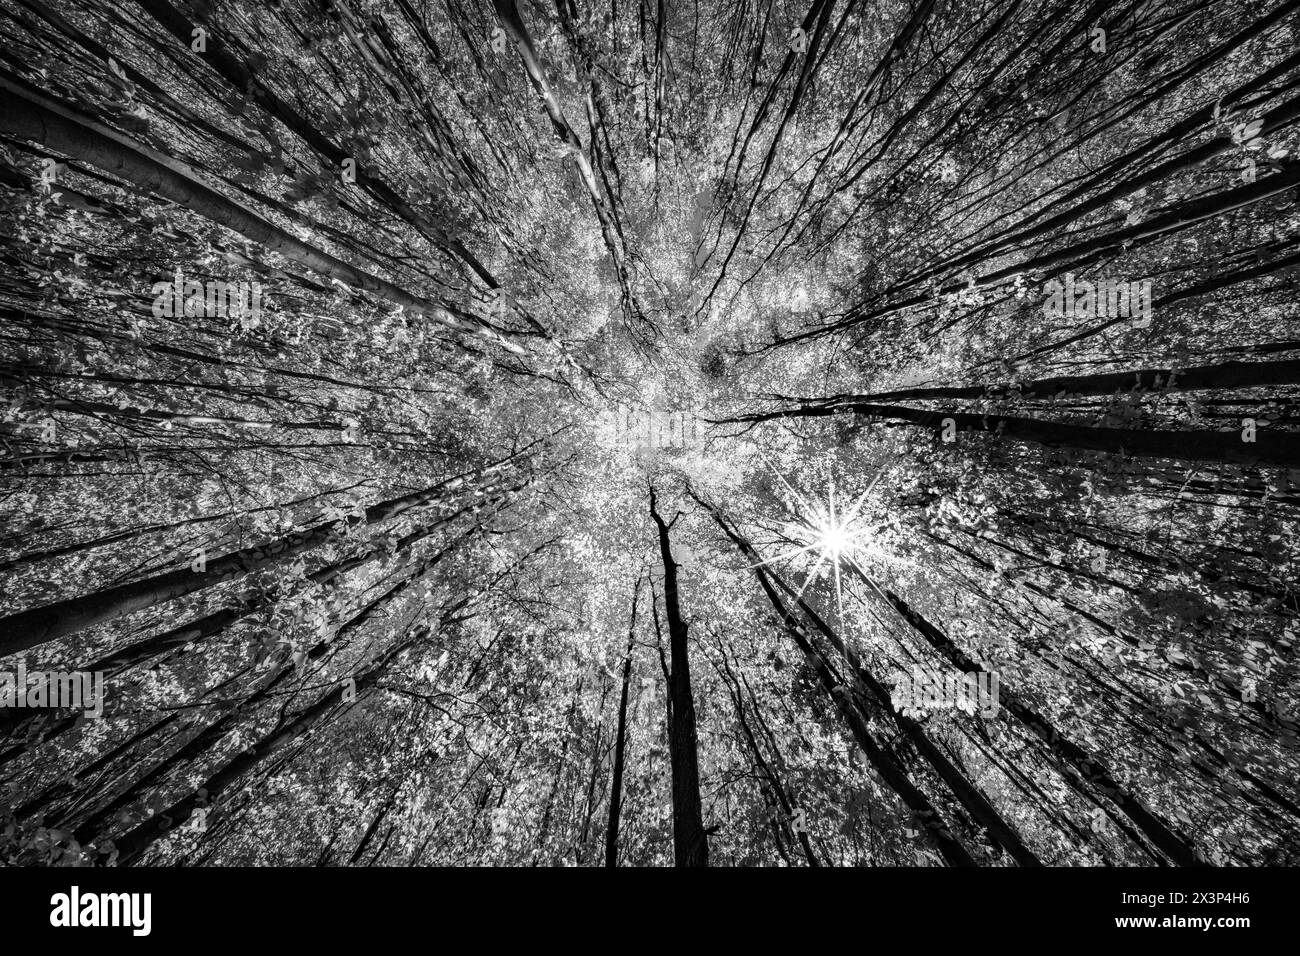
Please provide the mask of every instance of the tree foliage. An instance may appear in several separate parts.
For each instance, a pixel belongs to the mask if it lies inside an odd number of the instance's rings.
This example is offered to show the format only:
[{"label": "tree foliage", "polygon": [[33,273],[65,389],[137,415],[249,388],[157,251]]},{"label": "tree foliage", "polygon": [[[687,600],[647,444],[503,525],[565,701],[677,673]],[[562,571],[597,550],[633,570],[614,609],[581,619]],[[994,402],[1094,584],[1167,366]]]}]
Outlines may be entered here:
[{"label": "tree foliage", "polygon": [[[1300,827],[1296,523],[1300,515],[1300,166],[1300,5],[1292,0],[896,0],[524,2],[517,0],[0,0],[0,516],[0,671],[103,672],[103,716],[66,708],[0,707],[0,861],[65,864],[949,865],[1294,864]],[[905,706],[900,686],[915,674],[998,675],[998,713]]]}]

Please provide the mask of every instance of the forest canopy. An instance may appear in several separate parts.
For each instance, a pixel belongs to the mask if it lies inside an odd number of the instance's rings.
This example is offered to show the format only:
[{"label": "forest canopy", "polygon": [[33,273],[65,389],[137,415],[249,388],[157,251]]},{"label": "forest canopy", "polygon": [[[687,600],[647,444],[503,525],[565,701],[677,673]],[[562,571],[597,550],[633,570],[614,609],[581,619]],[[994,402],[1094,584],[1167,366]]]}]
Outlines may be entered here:
[{"label": "forest canopy", "polygon": [[1286,0],[0,0],[0,862],[7,864],[721,866],[1271,865],[1300,863],[1296,523],[1300,515],[1300,1]]}]

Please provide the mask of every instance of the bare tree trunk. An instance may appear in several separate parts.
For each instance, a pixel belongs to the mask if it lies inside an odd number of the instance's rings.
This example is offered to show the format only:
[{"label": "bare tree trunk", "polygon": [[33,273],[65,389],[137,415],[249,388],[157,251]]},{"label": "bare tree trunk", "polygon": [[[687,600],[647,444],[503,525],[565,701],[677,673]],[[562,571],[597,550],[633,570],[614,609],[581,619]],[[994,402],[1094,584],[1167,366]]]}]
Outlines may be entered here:
[{"label": "bare tree trunk", "polygon": [[626,750],[626,720],[636,621],[637,602],[640,580],[634,590],[629,629],[628,648],[623,667],[622,684],[611,786],[608,823],[606,837],[605,867],[617,867],[618,836],[619,824],[622,803],[622,781]]},{"label": "bare tree trunk", "polygon": [[[914,814],[921,827],[928,833],[942,857],[952,866],[975,866],[975,860],[952,832],[930,800],[911,780],[891,750],[875,738],[858,706],[843,689],[844,683],[805,632],[801,623],[784,604],[763,567],[756,563],[751,567],[790,636],[802,652],[853,734],[864,754],[885,783]],[[760,558],[748,542],[733,530],[718,511],[698,496],[693,497],[710,512],[721,529],[749,561],[758,562]]]},{"label": "bare tree trunk", "polygon": [[669,694],[672,704],[672,722],[670,730],[670,757],[672,761],[674,845],[676,865],[686,867],[707,867],[708,851],[707,836],[704,830],[700,797],[695,713],[688,660],[687,626],[681,615],[678,597],[677,566],[672,555],[669,529],[658,513],[655,492],[650,486],[650,512],[658,530],[660,553],[664,568],[665,611],[668,625],[671,663]]},{"label": "bare tree trunk", "polygon": [[473,315],[465,313],[472,323],[453,316],[446,308],[354,266],[302,240],[200,181],[185,164],[135,143],[123,135],[58,102],[0,76],[0,129],[75,157],[200,214],[312,270],[366,290],[450,328],[485,335],[515,353],[523,351]]},{"label": "bare tree trunk", "polygon": [[[263,545],[247,547],[207,561],[203,572],[193,571],[189,566],[89,594],[18,612],[0,619],[0,657],[31,648],[114,618],[218,584],[324,544],[331,537],[356,519],[342,518],[273,540]],[[427,489],[367,507],[361,520],[370,525],[399,515],[407,511],[434,503],[440,495],[463,487],[466,478],[487,475],[517,456],[518,452],[490,466],[436,484]]]},{"label": "bare tree trunk", "polygon": [[[248,772],[334,713],[340,706],[340,692],[334,691],[324,695],[315,703],[231,759],[207,778],[200,787],[194,788],[163,811],[157,812],[114,841],[117,852],[117,865],[124,866],[133,863],[163,834],[187,820],[202,803],[201,793],[205,793],[208,801],[213,801]],[[366,673],[354,679],[359,701],[363,690],[369,690],[378,680],[393,659],[427,635],[428,628],[419,628],[397,645]]]},{"label": "bare tree trunk", "polygon": [[954,431],[983,431],[1000,437],[1052,447],[1120,453],[1137,458],[1168,458],[1173,460],[1230,463],[1263,466],[1300,467],[1300,433],[1260,426],[1252,442],[1244,441],[1241,428],[1228,431],[1108,428],[1057,422],[1032,418],[943,410],[936,411],[903,406],[849,401],[843,405],[791,408],[727,419],[721,421],[759,421],[783,418],[816,417],[847,413],[884,420],[895,419],[941,432],[949,419]]},{"label": "bare tree trunk", "polygon": [[[1120,785],[1106,766],[1096,757],[1060,734],[1048,719],[1022,702],[1008,686],[1002,684],[998,702],[1045,743],[1055,763],[1064,764],[1111,799],[1148,838],[1177,865],[1188,866],[1200,864],[1190,844]],[[935,626],[901,598],[888,589],[879,587],[880,592],[910,626],[953,665],[968,673],[978,672],[981,668]],[[865,575],[854,565],[855,572],[865,581]]]},{"label": "bare tree trunk", "polygon": [[1230,361],[1222,364],[1181,368],[1148,368],[1074,376],[1057,376],[1020,383],[1007,382],[965,386],[915,387],[871,394],[839,395],[821,399],[802,400],[813,406],[839,406],[860,403],[887,403],[901,400],[984,399],[1049,400],[1058,396],[1130,394],[1153,392],[1210,390],[1214,389],[1233,390],[1300,384],[1300,360],[1280,360],[1267,362]]}]

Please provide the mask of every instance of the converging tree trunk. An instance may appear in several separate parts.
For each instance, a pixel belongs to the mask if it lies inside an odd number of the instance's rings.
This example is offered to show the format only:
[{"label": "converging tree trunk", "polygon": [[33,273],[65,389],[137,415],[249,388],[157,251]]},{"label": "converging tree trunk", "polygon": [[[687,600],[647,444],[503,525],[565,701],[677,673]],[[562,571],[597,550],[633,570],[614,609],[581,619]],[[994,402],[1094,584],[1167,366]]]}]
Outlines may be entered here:
[{"label": "converging tree trunk", "polygon": [[658,512],[655,490],[650,486],[650,512],[658,531],[659,548],[664,571],[664,604],[670,639],[670,671],[669,692],[671,701],[670,756],[672,765],[674,844],[676,866],[701,867],[708,865],[708,842],[703,823],[699,783],[695,706],[692,694],[686,624],[680,609],[677,571],[679,566],[673,559],[670,537],[670,523],[665,523]]},{"label": "converging tree trunk", "polygon": [[621,690],[610,791],[608,820],[606,834],[605,867],[617,867],[619,826],[622,803],[623,777],[626,749],[628,700],[636,624],[636,616],[640,579],[634,587],[629,626],[628,644],[622,672]]}]

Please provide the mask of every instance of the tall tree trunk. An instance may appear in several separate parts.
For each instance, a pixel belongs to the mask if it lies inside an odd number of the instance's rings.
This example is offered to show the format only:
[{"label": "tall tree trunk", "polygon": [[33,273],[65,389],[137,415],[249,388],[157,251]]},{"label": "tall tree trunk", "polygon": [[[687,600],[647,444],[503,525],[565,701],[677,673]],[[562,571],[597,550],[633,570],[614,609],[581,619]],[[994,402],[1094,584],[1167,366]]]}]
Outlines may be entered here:
[{"label": "tall tree trunk", "polygon": [[[280,669],[272,674],[262,686],[250,692],[238,706],[225,712],[133,782],[113,799],[99,808],[75,829],[76,838],[83,844],[92,841],[114,814],[128,806],[145,793],[148,788],[158,785],[172,768],[202,757],[230,731],[244,715],[253,713],[256,705],[299,677],[294,669],[281,661]],[[387,606],[409,586],[421,579],[429,565],[425,565],[365,606],[327,638],[319,641],[306,652],[305,662],[317,662],[343,636],[359,627],[377,611]]]},{"label": "tall tree trunk", "polygon": [[640,580],[634,588],[629,629],[628,645],[622,673],[622,683],[610,794],[609,813],[606,836],[605,866],[610,868],[617,867],[618,836],[622,799],[622,785],[626,748],[626,720],[635,632],[637,604]]},{"label": "tall tree trunk", "polygon": [[420,315],[455,330],[483,335],[516,354],[524,350],[470,312],[456,317],[444,306],[412,293],[398,285],[345,262],[269,222],[252,209],[207,186],[185,164],[137,144],[116,131],[10,77],[0,76],[0,90],[5,94],[0,106],[0,129],[87,162],[225,226],[307,268],[371,292]]},{"label": "tall tree trunk", "polygon": [[[760,779],[766,781],[771,791],[776,805],[788,820],[794,816],[795,808],[783,784],[777,768],[764,757],[761,747],[745,717],[745,704],[740,683],[735,676],[724,650],[720,649],[726,683],[736,711],[738,722],[755,763],[755,768],[761,775]],[[817,859],[806,830],[796,827],[793,831],[801,845],[810,868],[821,867],[821,862]],[[780,828],[773,820],[773,829],[783,856],[789,864],[788,857],[779,843]],[[756,713],[758,705],[751,692],[751,703]]]},{"label": "tall tree trunk", "polygon": [[[124,866],[133,863],[163,834],[187,820],[202,803],[204,793],[209,802],[214,801],[227,789],[259,764],[275,755],[290,743],[327,718],[341,706],[339,691],[332,691],[245,750],[241,751],[206,778],[202,785],[193,789],[170,805],[166,810],[157,812],[114,841],[117,852],[117,865]],[[375,666],[355,680],[358,701],[362,699],[361,692],[370,690],[397,656],[427,635],[429,628],[418,628],[386,654]]]},{"label": "tall tree trunk", "polygon": [[942,753],[917,722],[897,709],[893,704],[888,690],[862,665],[857,655],[803,598],[794,588],[772,572],[771,579],[789,595],[802,613],[842,656],[848,665],[853,679],[850,683],[853,693],[872,703],[890,717],[972,817],[988,830],[989,835],[1022,866],[1042,866],[1041,861],[1024,843],[1017,831],[997,810],[971,781]]},{"label": "tall tree trunk", "polygon": [[883,420],[899,420],[940,432],[949,418],[955,431],[982,431],[1001,437],[1052,447],[1119,453],[1136,458],[1168,458],[1173,460],[1300,468],[1300,433],[1260,425],[1253,442],[1246,442],[1240,428],[1229,431],[1107,428],[1029,418],[945,410],[935,411],[897,405],[849,402],[842,405],[792,408],[719,420],[725,422],[758,421],[784,418],[817,417],[848,413]]},{"label": "tall tree trunk", "polygon": [[[18,612],[0,619],[0,657],[31,648],[114,618],[224,582],[324,544],[332,536],[357,520],[343,517],[260,545],[247,547],[207,561],[204,572],[195,572],[187,564],[178,569],[90,594]],[[463,488],[466,478],[488,475],[519,455],[515,453],[491,465],[438,483],[422,491],[381,502],[366,508],[361,522],[373,525],[415,508],[434,504],[442,494]]]},{"label": "tall tree trunk", "polygon": [[[1199,863],[1190,844],[1120,785],[1109,770],[1100,760],[1060,734],[1051,722],[1023,703],[1007,685],[1001,684],[999,692],[999,703],[1043,741],[1057,764],[1066,764],[1112,800],[1162,852],[1178,865],[1195,865]],[[909,625],[952,664],[967,673],[977,673],[982,669],[953,643],[950,638],[891,590],[878,586],[876,589]],[[868,580],[857,564],[852,564],[854,571],[864,582]]]},{"label": "tall tree trunk", "polygon": [[975,866],[975,860],[953,833],[928,797],[914,784],[892,751],[875,738],[861,710],[844,690],[844,682],[804,631],[804,626],[786,606],[771,583],[758,555],[748,541],[738,534],[712,505],[693,493],[695,500],[708,510],[724,533],[748,560],[762,588],[778,614],[787,632],[802,652],[853,734],[864,754],[885,783],[913,813],[922,830],[932,839],[936,848],[947,863],[954,866]]},{"label": "tall tree trunk", "polygon": [[1186,367],[1148,368],[1074,376],[1057,376],[1020,383],[1004,382],[979,385],[915,387],[870,394],[839,395],[820,399],[797,399],[812,407],[851,405],[859,403],[888,403],[901,400],[978,399],[1048,400],[1058,396],[1160,393],[1169,391],[1232,390],[1300,384],[1300,359],[1260,362],[1231,361],[1215,365]]},{"label": "tall tree trunk", "polygon": [[708,861],[708,846],[703,824],[699,782],[696,723],[688,660],[687,625],[682,617],[678,598],[677,565],[672,556],[669,528],[658,513],[656,496],[652,485],[650,491],[650,512],[658,530],[660,553],[664,569],[664,601],[669,633],[671,667],[669,693],[672,704],[672,725],[670,731],[670,756],[672,764],[674,841],[676,866],[704,867]]},{"label": "tall tree trunk", "polygon": [[370,823],[348,861],[349,866],[356,864],[365,851],[382,822],[396,803],[398,789],[393,790],[392,794],[383,804]]}]

